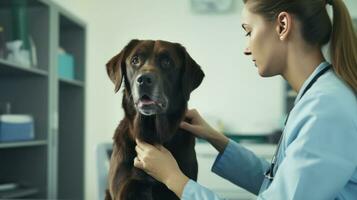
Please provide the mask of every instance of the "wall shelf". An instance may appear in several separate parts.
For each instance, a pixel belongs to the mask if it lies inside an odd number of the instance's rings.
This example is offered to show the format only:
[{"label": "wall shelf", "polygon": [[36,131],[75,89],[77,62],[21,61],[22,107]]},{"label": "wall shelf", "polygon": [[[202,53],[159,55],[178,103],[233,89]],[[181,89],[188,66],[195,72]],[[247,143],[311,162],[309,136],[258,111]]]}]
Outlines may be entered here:
[{"label": "wall shelf", "polygon": [[0,198],[3,199],[17,199],[28,198],[35,195],[39,193],[38,189],[34,188],[19,188],[21,189],[16,189],[4,192],[0,191]]},{"label": "wall shelf", "polygon": [[47,141],[45,140],[35,140],[31,141],[26,141],[10,142],[0,142],[0,149],[11,148],[18,148],[25,147],[40,146],[47,145]]},{"label": "wall shelf", "polygon": [[3,59],[0,59],[0,76],[18,76],[16,75],[23,76],[32,76],[30,75],[37,76],[41,76],[45,77],[48,76],[48,72],[44,70],[39,68],[27,67],[22,66],[15,63],[10,62]]},{"label": "wall shelf", "polygon": [[59,80],[61,85],[68,86],[83,87],[84,87],[84,83],[82,81],[76,80],[72,80],[64,78],[60,78]]}]

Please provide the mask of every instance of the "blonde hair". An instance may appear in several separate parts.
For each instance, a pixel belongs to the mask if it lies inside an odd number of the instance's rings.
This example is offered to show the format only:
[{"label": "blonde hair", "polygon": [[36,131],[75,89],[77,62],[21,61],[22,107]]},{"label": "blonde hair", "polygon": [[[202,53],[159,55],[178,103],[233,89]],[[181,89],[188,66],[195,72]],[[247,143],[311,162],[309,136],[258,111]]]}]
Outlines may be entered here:
[{"label": "blonde hair", "polygon": [[326,44],[330,41],[330,54],[333,67],[335,73],[351,86],[355,93],[357,93],[357,40],[356,33],[354,29],[351,17],[346,6],[342,0],[328,0],[328,2],[333,8],[333,23],[332,25],[326,9],[327,1],[325,0],[247,0],[243,0],[244,4],[248,2],[252,5],[249,7],[251,11],[260,14],[269,21],[275,20],[278,14],[283,11],[293,14],[301,22],[302,26],[301,32],[303,37],[309,44],[322,46]]}]

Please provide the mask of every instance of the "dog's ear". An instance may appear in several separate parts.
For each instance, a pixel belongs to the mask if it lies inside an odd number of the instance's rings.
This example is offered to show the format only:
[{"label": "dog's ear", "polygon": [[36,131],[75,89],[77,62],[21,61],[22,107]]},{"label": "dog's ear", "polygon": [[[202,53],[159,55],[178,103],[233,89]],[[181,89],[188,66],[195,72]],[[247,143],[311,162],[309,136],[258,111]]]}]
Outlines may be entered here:
[{"label": "dog's ear", "polygon": [[117,92],[120,88],[122,82],[123,72],[124,71],[123,69],[125,66],[125,58],[126,58],[129,51],[140,41],[136,39],[132,40],[123,48],[123,49],[120,53],[116,55],[107,62],[106,67],[107,73],[109,77],[114,84],[115,86],[115,90],[113,91]]},{"label": "dog's ear", "polygon": [[200,85],[205,75],[201,68],[191,57],[187,52],[185,48],[181,46],[183,50],[184,54],[184,70],[183,74],[182,83],[183,94],[186,101],[188,101],[190,97],[190,93]]}]

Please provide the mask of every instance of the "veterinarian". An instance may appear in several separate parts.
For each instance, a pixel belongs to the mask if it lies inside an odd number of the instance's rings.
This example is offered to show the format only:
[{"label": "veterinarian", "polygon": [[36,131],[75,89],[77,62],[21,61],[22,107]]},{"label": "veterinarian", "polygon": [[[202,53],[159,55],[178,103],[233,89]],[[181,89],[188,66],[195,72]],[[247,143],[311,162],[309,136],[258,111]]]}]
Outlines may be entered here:
[{"label": "veterinarian", "polygon": [[[294,107],[287,118],[284,130],[275,155],[271,163],[259,158],[247,149],[210,127],[195,109],[189,110],[185,116],[192,119],[191,125],[182,121],[180,126],[200,138],[206,139],[210,143],[218,150],[219,154],[212,168],[214,173],[257,195],[259,199],[275,200],[306,199],[316,200],[339,199],[357,199],[357,102],[356,98],[357,86],[357,40],[347,8],[342,0],[244,0],[243,18],[242,25],[246,33],[248,44],[244,54],[250,55],[262,77],[268,77],[279,75],[286,79],[294,90],[298,92]],[[137,140],[137,156],[134,160],[134,165],[144,170],[159,181],[163,183],[179,197],[185,200],[216,200],[220,199],[214,192],[187,178],[180,170],[176,162],[168,150],[161,146],[153,146]],[[320,48],[330,41],[331,64],[326,62]],[[333,22],[329,18],[327,12],[329,5],[333,10]]]}]

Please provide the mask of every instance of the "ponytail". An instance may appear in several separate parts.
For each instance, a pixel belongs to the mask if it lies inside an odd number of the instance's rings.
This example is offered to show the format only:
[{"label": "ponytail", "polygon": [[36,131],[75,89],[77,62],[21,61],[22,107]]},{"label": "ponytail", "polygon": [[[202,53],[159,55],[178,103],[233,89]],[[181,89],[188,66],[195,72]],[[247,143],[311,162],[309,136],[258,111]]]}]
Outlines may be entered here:
[{"label": "ponytail", "polygon": [[331,37],[330,50],[331,59],[335,73],[339,76],[346,82],[351,86],[355,93],[357,93],[357,39],[355,31],[353,25],[351,17],[345,5],[342,0],[332,0],[330,2],[333,8],[333,24]]}]

